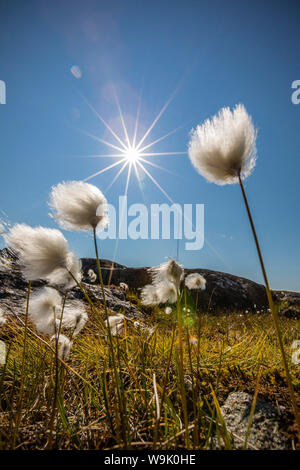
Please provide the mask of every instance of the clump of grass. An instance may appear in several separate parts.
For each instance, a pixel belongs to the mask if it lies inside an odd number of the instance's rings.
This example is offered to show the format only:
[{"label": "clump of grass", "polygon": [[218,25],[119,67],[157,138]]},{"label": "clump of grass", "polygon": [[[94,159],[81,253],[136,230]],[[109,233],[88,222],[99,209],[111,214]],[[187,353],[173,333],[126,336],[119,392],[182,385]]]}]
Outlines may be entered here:
[{"label": "clump of grass", "polygon": [[[232,445],[219,419],[219,406],[230,391],[243,390],[254,393],[268,400],[276,400],[287,406],[288,391],[285,385],[281,357],[271,316],[243,315],[236,313],[213,316],[205,315],[201,316],[200,357],[197,365],[197,345],[190,345],[187,341],[183,342],[183,364],[188,423],[184,423],[182,404],[182,385],[176,352],[178,339],[176,316],[167,315],[159,308],[155,324],[152,315],[145,317],[142,329],[136,329],[131,321],[127,323],[125,336],[111,338],[116,352],[118,373],[123,412],[126,412],[126,420],[122,425],[119,403],[119,399],[111,357],[109,341],[99,334],[99,327],[97,321],[90,321],[81,334],[74,341],[72,352],[69,361],[60,360],[58,388],[55,392],[55,349],[48,348],[46,338],[35,336],[30,324],[27,333],[25,371],[23,375],[22,414],[14,448],[28,449],[45,448],[49,439],[47,424],[51,416],[54,394],[57,393],[57,415],[54,422],[52,447],[63,449],[104,449],[127,448],[166,449],[187,448],[186,434],[192,449],[207,449],[211,447],[217,426],[227,449]],[[1,407],[0,444],[1,449],[9,449],[13,447],[16,412],[18,408],[18,392],[22,378],[23,336],[23,325],[16,319],[8,322],[5,327],[12,340],[8,357],[0,379]],[[299,321],[281,318],[282,339],[287,345],[299,337]],[[197,337],[198,327],[196,318],[194,324],[188,326],[189,335]],[[297,382],[296,365],[290,364],[293,381]],[[160,408],[159,431],[157,411],[158,403]],[[97,313],[105,318],[105,312],[99,309]],[[292,424],[292,415],[288,415],[288,424]],[[257,374],[261,375],[257,390]],[[124,435],[121,426],[126,426]]]},{"label": "clump of grass", "polygon": [[232,111],[227,107],[221,109],[211,120],[207,120],[192,131],[189,146],[189,156],[197,171],[209,181],[219,185],[239,184],[248,217],[260,264],[265,285],[267,297],[275,328],[280,349],[287,382],[298,428],[298,435],[300,440],[300,414],[289,368],[288,361],[280,328],[277,308],[274,303],[265,266],[255,226],[245,190],[243,181],[251,175],[256,163],[256,141],[257,131],[253,125],[252,120],[243,105],[239,104]]},{"label": "clump of grass", "polygon": [[[295,324],[286,321],[283,326],[278,349],[276,339],[279,335],[279,318],[275,322],[275,330],[268,316],[259,318],[237,315],[197,316],[198,292],[195,306],[188,306],[186,292],[179,291],[184,268],[172,259],[151,270],[152,284],[143,289],[140,303],[125,285],[121,286],[130,302],[147,306],[149,315],[140,323],[128,321],[121,315],[124,328],[112,330],[107,307],[98,251],[96,232],[107,224],[106,200],[99,189],[82,182],[62,183],[52,190],[51,206],[56,210],[55,217],[64,228],[76,230],[90,230],[93,236],[102,305],[98,306],[93,302],[81,283],[81,268],[79,260],[69,251],[67,241],[58,230],[39,228],[33,229],[24,225],[15,226],[6,237],[22,261],[24,273],[29,282],[25,321],[17,317],[4,324],[11,339],[0,382],[2,424],[0,426],[0,448],[119,449],[144,448],[164,449],[181,448],[208,449],[214,445],[215,434],[226,449],[232,449],[232,442],[221,413],[220,402],[233,386],[254,391],[254,400],[245,442],[247,446],[256,399],[265,386],[264,373],[274,372],[268,383],[281,387],[282,397],[286,398],[286,389],[281,380],[282,374],[280,358],[285,342],[294,340]],[[53,320],[55,345],[47,338],[48,330],[41,328],[42,321],[36,331],[29,321],[31,280],[44,278],[50,283],[62,284],[65,292],[61,315],[57,316],[56,307],[44,310]],[[66,319],[65,305],[69,288],[76,284],[82,292],[89,308],[89,322],[85,325],[85,319],[77,329],[77,319],[70,339],[60,334]],[[192,275],[186,284],[189,289],[205,289],[205,280],[199,275]],[[285,358],[284,369],[290,368],[289,385],[292,391],[293,367]],[[167,302],[177,304],[177,308],[170,311],[161,306]],[[93,283],[97,278],[96,273],[91,273]],[[84,325],[83,334],[76,336]],[[243,190],[239,172],[238,177]]]}]

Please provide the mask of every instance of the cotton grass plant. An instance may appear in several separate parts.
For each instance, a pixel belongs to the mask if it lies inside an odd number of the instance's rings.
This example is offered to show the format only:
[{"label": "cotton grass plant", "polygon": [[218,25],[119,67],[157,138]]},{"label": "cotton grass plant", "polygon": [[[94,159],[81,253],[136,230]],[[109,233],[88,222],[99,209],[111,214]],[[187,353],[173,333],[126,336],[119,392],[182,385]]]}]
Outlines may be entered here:
[{"label": "cotton grass plant", "polygon": [[[184,276],[184,270],[181,264],[171,258],[169,261],[161,263],[159,266],[153,267],[148,270],[152,278],[152,284],[146,285],[142,290],[141,296],[143,305],[156,305],[160,304],[173,303],[177,302],[177,315],[178,337],[178,348],[177,355],[178,367],[180,378],[181,395],[183,410],[185,429],[185,442],[188,449],[190,445],[188,429],[188,417],[186,397],[184,378],[184,357],[183,334],[182,330],[183,326],[182,319],[182,311],[180,303],[181,294],[180,291],[180,284]],[[159,434],[159,418],[156,423],[155,434],[155,444]],[[170,353],[172,355],[172,349]]]},{"label": "cotton grass plant", "polygon": [[38,333],[52,336],[58,332],[62,310],[61,305],[61,295],[54,289],[49,287],[45,287],[37,293],[31,296],[29,303],[29,317],[35,326]]},{"label": "cotton grass plant", "polygon": [[[53,187],[51,191],[48,204],[52,210],[51,217],[57,221],[61,228],[68,230],[81,231],[92,231],[93,235],[94,245],[99,281],[101,289],[106,317],[108,321],[108,313],[99,256],[97,242],[97,233],[104,229],[109,223],[107,212],[108,210],[107,201],[100,189],[93,185],[82,181],[70,181],[61,183]],[[90,280],[96,280],[95,273],[89,272]],[[110,328],[108,322],[107,324],[108,331]],[[109,330],[109,336],[111,341],[111,336]]]},{"label": "cotton grass plant", "polygon": [[[15,224],[4,237],[7,246],[14,251],[17,255],[22,268],[22,272],[25,278],[31,281],[40,279],[44,279],[53,284],[63,284],[69,288],[74,286],[76,282],[80,282],[81,278],[81,264],[75,254],[70,252],[67,241],[59,230],[41,227],[33,228],[25,224]],[[72,272],[72,278],[69,276]]]},{"label": "cotton grass plant", "polygon": [[82,181],[70,181],[61,183],[53,187],[49,199],[49,205],[52,210],[51,216],[56,219],[59,225],[66,230],[85,231],[92,231],[96,258],[97,268],[104,306],[105,314],[105,322],[104,324],[107,328],[114,374],[116,383],[124,440],[126,441],[126,435],[125,412],[123,408],[123,403],[121,395],[121,383],[117,367],[117,361],[115,353],[111,330],[100,263],[97,242],[97,233],[104,229],[109,223],[107,201],[100,189],[93,185]]},{"label": "cotton grass plant", "polygon": [[[224,367],[241,366],[252,372],[263,364],[278,360],[270,325],[262,325],[262,336],[255,340],[259,329],[252,318],[246,322],[237,315],[234,327],[228,326],[226,316],[220,320],[200,314],[196,331],[193,308],[186,303],[186,289],[196,291],[196,313],[199,293],[206,288],[206,279],[197,272],[186,276],[183,289],[184,269],[178,262],[172,259],[148,270],[153,282],[143,288],[139,299],[128,293],[140,306],[154,306],[154,316],[141,322],[127,320],[123,312],[109,317],[97,245],[97,233],[107,227],[107,201],[98,187],[79,181],[63,182],[52,188],[49,202],[53,217],[63,230],[92,231],[105,318],[102,322],[103,309],[92,302],[81,282],[81,264],[75,254],[70,252],[67,241],[60,231],[41,227],[33,228],[19,223],[5,235],[6,243],[18,256],[25,278],[29,281],[25,320],[23,342],[18,325],[10,326],[19,340],[13,346],[16,355],[20,343],[21,357],[20,384],[13,427],[13,448],[17,447],[21,420],[29,416],[30,412],[22,414],[22,406],[26,400],[31,411],[41,403],[48,411],[46,448],[52,448],[62,428],[70,446],[77,449],[85,446],[79,438],[94,433],[95,426],[84,426],[92,420],[101,431],[99,441],[106,435],[103,446],[129,449],[137,445],[155,449],[174,448],[178,443],[185,448],[210,448],[214,427],[221,434],[227,449],[232,447],[221,415],[217,395],[223,372],[225,382],[228,374]],[[265,279],[266,275],[242,180],[250,175],[255,165],[256,155],[255,141],[256,131],[244,107],[240,105],[232,111],[226,108],[192,132],[189,153],[193,164],[205,178],[218,184],[240,184],[258,251]],[[95,315],[80,336],[88,320],[86,311],[79,302],[67,300],[68,290],[76,285],[80,288]],[[267,292],[292,397],[293,391],[286,361],[276,312],[273,304],[267,280]],[[10,396],[14,398],[16,369],[14,357],[9,363],[11,380],[6,381]],[[44,279],[49,284],[31,296],[31,280]],[[177,304],[177,318],[157,315],[161,307],[167,316],[173,312],[169,304]],[[93,284],[98,277],[91,268],[86,275]],[[127,294],[128,285],[120,282],[120,289]],[[237,339],[231,340],[232,328],[237,333]],[[5,370],[0,381],[0,390],[5,380]],[[32,383],[37,391],[36,397],[31,391]],[[226,331],[223,337],[218,332],[221,327]],[[35,332],[30,328],[30,320],[35,326]],[[202,329],[200,347],[200,316]],[[184,291],[184,308],[181,304]],[[95,449],[100,445],[96,438]],[[43,395],[39,392],[43,384]],[[67,397],[69,409],[64,401]]]},{"label": "cotton grass plant", "polygon": [[205,290],[206,286],[206,280],[203,276],[198,273],[191,273],[185,277],[185,285],[188,289],[193,290]]},{"label": "cotton grass plant", "polygon": [[[66,288],[72,286],[81,279],[80,263],[76,256],[70,252],[67,241],[58,230],[41,227],[32,228],[25,224],[18,224],[13,227],[4,236],[7,246],[16,253],[19,259],[24,277],[29,281],[26,305],[23,351],[21,371],[21,379],[19,397],[17,408],[14,433],[14,445],[17,438],[21,418],[24,383],[25,364],[27,345],[29,302],[31,289],[31,281],[39,279],[44,279],[51,283],[52,282],[62,283]],[[51,333],[51,326],[55,328],[57,323],[48,323],[49,317],[44,320],[39,319],[39,327],[46,329]]]},{"label": "cotton grass plant", "polygon": [[239,184],[249,220],[255,243],[261,267],[266,289],[267,296],[275,327],[280,348],[290,394],[300,437],[300,417],[281,333],[279,324],[278,313],[273,300],[265,267],[255,227],[246,194],[243,183],[245,179],[251,175],[256,163],[256,140],[257,132],[248,113],[243,105],[239,104],[232,111],[227,107],[221,109],[218,114],[207,120],[192,131],[188,149],[190,159],[195,168],[205,179],[218,185]]},{"label": "cotton grass plant", "polygon": [[97,230],[101,231],[107,226],[109,222],[107,214],[107,201],[100,189],[93,185],[80,181],[71,181],[58,184],[59,185],[53,187],[50,196],[49,205],[53,211],[51,215],[56,219],[58,223],[62,228],[67,230],[84,231],[92,230],[93,234],[95,250],[97,262],[98,274],[101,286],[104,302],[105,304],[105,297],[102,277],[97,245]]},{"label": "cotton grass plant", "polygon": [[[58,393],[59,365],[58,358],[68,358],[72,347],[72,341],[78,334],[86,323],[87,317],[84,311],[76,309],[66,302],[69,289],[77,284],[95,314],[95,306],[81,284],[81,263],[74,253],[70,252],[67,241],[59,230],[40,227],[32,228],[25,224],[16,224],[5,236],[6,243],[18,257],[24,277],[29,281],[26,309],[20,392],[15,430],[14,446],[17,439],[19,426],[21,418],[28,327],[29,307],[30,317],[38,332],[48,336],[52,335],[55,340],[55,388],[53,404],[49,427],[49,439],[47,448],[52,448],[52,434],[55,418]],[[99,280],[102,293],[106,322],[99,318],[100,325],[107,329],[115,383],[117,391],[123,438],[126,443],[126,429],[124,403],[122,396],[122,389],[117,364],[119,360],[115,354],[109,319],[96,239],[97,232],[103,229],[108,223],[106,198],[97,187],[80,181],[64,182],[52,188],[49,204],[52,209],[52,216],[63,229],[84,231],[91,230],[93,234]],[[48,287],[36,294],[30,300],[31,282],[40,279],[44,279],[51,285],[59,285],[65,292],[63,301],[56,290]],[[68,329],[72,332],[70,338],[61,334],[61,329]],[[91,283],[97,279],[94,272],[88,273]]]},{"label": "cotton grass plant", "polygon": [[93,283],[96,281],[97,277],[94,271],[92,270],[94,269],[89,269],[88,272],[89,281]]}]

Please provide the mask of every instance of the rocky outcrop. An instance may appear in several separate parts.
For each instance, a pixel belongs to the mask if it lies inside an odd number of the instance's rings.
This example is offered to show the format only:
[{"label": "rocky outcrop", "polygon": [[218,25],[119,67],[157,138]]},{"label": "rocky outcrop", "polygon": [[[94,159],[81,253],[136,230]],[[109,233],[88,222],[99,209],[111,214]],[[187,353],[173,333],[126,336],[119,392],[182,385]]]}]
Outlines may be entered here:
[{"label": "rocky outcrop", "polygon": [[[9,250],[1,250],[0,259],[0,308],[6,313],[14,312],[16,314],[24,314],[26,298],[28,287],[28,283],[23,277],[17,261]],[[136,307],[126,300],[124,292],[119,288],[111,286],[110,288],[105,288],[105,294],[107,306],[111,313],[125,313],[128,318],[139,318],[143,315]],[[100,287],[95,282],[90,284],[88,276],[84,276],[82,286],[96,305],[97,303],[104,304]],[[68,297],[69,301],[76,300],[85,301],[82,291],[77,286],[69,291]],[[32,281],[31,293],[33,294],[47,283],[43,281]]]},{"label": "rocky outcrop", "polygon": [[[185,275],[196,272],[201,274],[205,277],[207,282],[205,291],[201,291],[198,297],[198,306],[206,310],[208,309],[212,312],[222,309],[255,312],[259,311],[260,313],[268,311],[268,305],[265,287],[250,280],[244,278],[221,272],[204,269],[185,269]],[[106,260],[101,261],[103,279],[105,284],[117,285],[121,282],[126,283],[131,290],[137,291],[152,281],[146,267],[138,268],[131,268]],[[288,309],[281,312],[284,316],[295,318],[300,318],[300,293],[284,291],[274,291],[274,301],[287,301]],[[97,272],[95,259],[85,257],[82,261],[83,271],[86,277],[89,269],[93,269],[95,273]],[[195,291],[190,293],[193,297],[197,297]]]},{"label": "rocky outcrop", "polygon": [[[257,399],[250,432],[248,440],[248,448],[252,450],[281,450],[288,449],[290,445],[288,439],[280,430],[281,413],[283,410],[277,408],[273,405],[262,400]],[[247,432],[251,408],[253,400],[253,396],[247,393],[241,392],[234,392],[229,395],[221,409],[227,430],[231,436],[234,449],[243,449]],[[217,440],[214,442],[217,444]]]},{"label": "rocky outcrop", "polygon": [[[206,290],[200,292],[198,302],[199,308],[212,313],[217,313],[219,309],[255,312],[267,312],[268,305],[264,286],[243,278],[220,272],[203,269],[185,269],[186,274],[197,272],[203,275],[207,280]],[[121,312],[132,318],[139,317],[143,314],[133,305],[127,301],[124,292],[118,287],[121,282],[126,283],[130,289],[138,293],[140,289],[152,281],[146,268],[131,268],[106,260],[101,260],[101,269],[104,282],[106,286],[105,291],[108,308],[115,313]],[[0,308],[13,308],[16,313],[24,311],[24,303],[28,284],[23,278],[16,258],[7,249],[0,250]],[[300,318],[300,293],[275,291],[274,299],[284,303],[283,313],[292,318]],[[82,259],[83,281],[84,288],[88,291],[93,299],[102,303],[102,295],[97,282],[91,282],[87,272],[91,269],[97,274],[96,259],[88,258]],[[84,299],[79,287],[74,287],[69,294],[70,299]],[[32,285],[33,292],[46,283],[42,281],[35,281]],[[188,294],[195,297],[195,291]]]}]

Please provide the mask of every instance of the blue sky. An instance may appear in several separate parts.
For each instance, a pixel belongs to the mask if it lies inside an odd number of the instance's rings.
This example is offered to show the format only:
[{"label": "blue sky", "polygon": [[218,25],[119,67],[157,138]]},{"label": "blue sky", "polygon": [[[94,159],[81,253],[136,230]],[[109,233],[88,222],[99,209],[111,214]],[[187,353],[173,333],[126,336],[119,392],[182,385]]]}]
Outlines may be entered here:
[{"label": "blue sky", "polygon": [[[87,136],[84,131],[113,142],[112,138],[82,96],[121,134],[118,109],[113,94],[115,90],[131,133],[138,103],[141,99],[140,134],[146,130],[167,100],[176,91],[174,98],[153,130],[149,142],[182,125],[179,131],[152,147],[155,152],[186,151],[190,129],[217,112],[221,107],[244,103],[258,129],[258,157],[256,169],[246,185],[272,288],[299,290],[300,271],[299,243],[300,106],[291,103],[292,81],[300,79],[299,60],[300,46],[298,21],[300,8],[297,1],[254,0],[250,1],[127,1],[29,1],[0,1],[0,80],[5,81],[7,89],[6,104],[0,106],[1,166],[0,207],[12,224],[17,222],[55,227],[55,223],[48,217],[47,199],[51,186],[63,181],[83,179],[110,164],[113,160],[83,157],[92,154],[109,153],[108,148],[100,142]],[[155,157],[155,162],[176,175],[151,167],[151,173],[176,203],[205,204],[205,245],[201,251],[184,251],[184,241],[180,242],[179,259],[186,267],[201,267],[228,272],[258,281],[262,280],[258,260],[238,185],[221,187],[208,183],[193,170],[187,155],[168,157]],[[116,261],[132,266],[155,265],[176,254],[176,240],[121,240],[118,246]],[[80,256],[94,256],[89,234],[65,232],[71,247]],[[142,183],[146,204],[169,202],[146,176]],[[106,194],[110,203],[115,204],[124,192],[126,177],[125,172]],[[143,202],[143,197],[134,176],[129,183],[128,204]],[[104,191],[117,172],[115,168],[89,181]],[[100,244],[102,257],[113,259],[116,242],[108,240]],[[73,65],[80,67],[82,78],[75,78],[70,71]]]}]

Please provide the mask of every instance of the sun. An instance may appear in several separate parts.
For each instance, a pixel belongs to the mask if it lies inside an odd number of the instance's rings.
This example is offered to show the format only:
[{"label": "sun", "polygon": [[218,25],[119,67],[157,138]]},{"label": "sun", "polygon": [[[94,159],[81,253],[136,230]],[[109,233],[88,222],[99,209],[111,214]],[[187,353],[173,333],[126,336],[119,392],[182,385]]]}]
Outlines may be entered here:
[{"label": "sun", "polygon": [[124,158],[128,161],[132,163],[134,163],[138,161],[142,155],[141,154],[138,150],[137,148],[130,146],[124,153]]},{"label": "sun", "polygon": [[148,159],[150,157],[163,157],[181,155],[186,155],[186,151],[182,152],[178,151],[172,152],[153,152],[152,147],[178,131],[182,126],[179,127],[156,139],[147,143],[146,142],[152,131],[173,99],[175,95],[174,92],[155,118],[152,123],[140,139],[137,139],[139,124],[140,107],[141,101],[139,104],[136,116],[134,131],[132,136],[129,135],[119,101],[115,93],[115,97],[122,129],[124,136],[118,135],[88,101],[82,96],[84,100],[112,136],[114,140],[110,142],[88,132],[80,130],[85,134],[108,147],[114,151],[114,153],[91,155],[89,157],[98,158],[118,158],[115,162],[110,164],[84,179],[85,182],[113,168],[120,167],[113,179],[105,190],[106,193],[119,178],[123,171],[127,169],[126,185],[124,194],[127,195],[131,175],[134,171],[140,188],[143,194],[140,171],[145,174],[167,198],[170,202],[174,203],[170,197],[151,174],[144,165],[149,165],[155,168],[171,173],[168,169],[166,169]]}]

